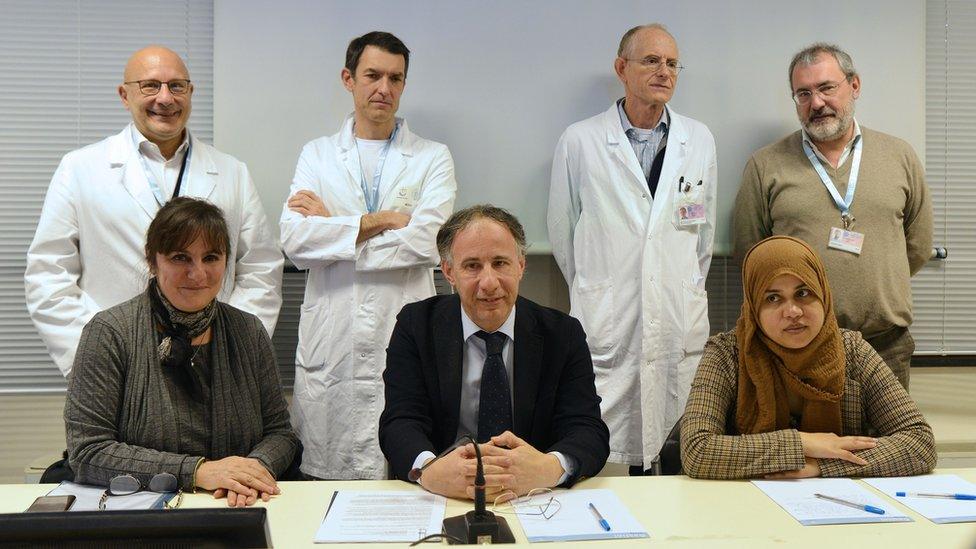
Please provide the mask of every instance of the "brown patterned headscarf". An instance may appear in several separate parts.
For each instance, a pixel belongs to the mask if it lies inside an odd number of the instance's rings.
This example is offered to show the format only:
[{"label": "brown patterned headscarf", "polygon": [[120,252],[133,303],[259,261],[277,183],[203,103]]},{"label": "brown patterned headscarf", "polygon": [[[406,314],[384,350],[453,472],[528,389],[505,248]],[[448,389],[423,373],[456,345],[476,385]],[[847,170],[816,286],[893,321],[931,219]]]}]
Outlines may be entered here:
[{"label": "brown patterned headscarf", "polygon": [[[799,397],[803,403],[799,430],[806,432],[831,432],[842,435],[840,403],[845,381],[845,356],[841,334],[833,311],[831,295],[823,264],[815,252],[802,240],[784,236],[774,236],[758,243],[749,250],[743,261],[743,305],[736,327],[738,354],[738,385],[736,415],[736,427],[741,434],[761,433],[790,428],[789,394]],[[790,349],[777,344],[763,332],[759,320],[759,310],[770,284],[784,273],[799,278],[821,302],[824,308],[824,323],[818,335],[803,349]]]}]

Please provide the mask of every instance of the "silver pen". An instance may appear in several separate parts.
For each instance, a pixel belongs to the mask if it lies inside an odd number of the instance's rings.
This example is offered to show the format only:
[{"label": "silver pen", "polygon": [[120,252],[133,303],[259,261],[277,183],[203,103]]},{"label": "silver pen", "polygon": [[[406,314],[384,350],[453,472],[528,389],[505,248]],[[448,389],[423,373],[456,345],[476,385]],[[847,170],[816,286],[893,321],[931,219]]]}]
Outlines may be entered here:
[{"label": "silver pen", "polygon": [[858,503],[818,493],[815,493],[815,497],[833,502],[839,504],[858,509],[871,513],[881,515],[885,514],[885,510],[881,508],[865,504]]}]

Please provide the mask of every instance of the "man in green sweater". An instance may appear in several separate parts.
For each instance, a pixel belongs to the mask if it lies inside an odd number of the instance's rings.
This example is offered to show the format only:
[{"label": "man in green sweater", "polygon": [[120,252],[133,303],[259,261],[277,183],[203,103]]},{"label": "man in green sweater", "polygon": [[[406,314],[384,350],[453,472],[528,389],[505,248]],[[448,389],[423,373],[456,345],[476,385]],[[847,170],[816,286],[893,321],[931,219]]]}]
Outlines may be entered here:
[{"label": "man in green sweater", "polygon": [[859,331],[880,354],[907,390],[909,383],[909,369],[914,343],[908,330],[912,320],[911,278],[930,257],[932,246],[932,209],[921,163],[909,144],[897,138],[859,126],[854,118],[854,105],[860,91],[860,80],[850,56],[836,46],[817,42],[796,54],[789,67],[790,85],[802,129],[755,152],[746,165],[736,200],[733,224],[734,254],[739,260],[754,243],[772,235],[790,235],[807,241],[823,259],[833,292],[838,320],[842,327]]}]

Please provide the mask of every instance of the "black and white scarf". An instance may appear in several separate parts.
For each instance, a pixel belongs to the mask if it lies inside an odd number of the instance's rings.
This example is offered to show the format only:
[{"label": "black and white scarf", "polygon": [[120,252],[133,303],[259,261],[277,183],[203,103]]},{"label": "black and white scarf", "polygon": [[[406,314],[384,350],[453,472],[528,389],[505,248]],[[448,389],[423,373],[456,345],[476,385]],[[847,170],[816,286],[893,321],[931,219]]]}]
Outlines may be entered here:
[{"label": "black and white scarf", "polygon": [[197,312],[186,312],[176,309],[160,290],[157,280],[154,276],[149,283],[149,297],[154,319],[163,332],[163,338],[157,349],[159,359],[164,368],[178,368],[184,371],[188,370],[193,356],[191,340],[207,331],[213,321],[217,312],[216,299],[212,300],[207,306]]}]

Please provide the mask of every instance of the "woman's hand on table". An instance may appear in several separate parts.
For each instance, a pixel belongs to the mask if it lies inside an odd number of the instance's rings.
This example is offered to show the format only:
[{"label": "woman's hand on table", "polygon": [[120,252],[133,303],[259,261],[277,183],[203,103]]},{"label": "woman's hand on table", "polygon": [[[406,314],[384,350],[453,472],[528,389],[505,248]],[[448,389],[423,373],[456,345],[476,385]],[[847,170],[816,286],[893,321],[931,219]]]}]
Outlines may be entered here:
[{"label": "woman's hand on table", "polygon": [[770,480],[795,479],[821,477],[821,472],[818,459],[807,457],[803,468],[791,471],[784,471],[765,475],[764,478]]},{"label": "woman's hand on table", "polygon": [[215,497],[227,497],[229,506],[235,506],[239,507],[253,504],[258,497],[267,502],[271,495],[279,494],[280,490],[274,478],[262,464],[256,459],[237,456],[231,456],[220,460],[212,461],[206,461],[199,466],[196,475],[196,486],[214,492]]},{"label": "woman's hand on table", "polygon": [[[252,495],[240,494],[231,490],[221,488],[214,491],[213,494],[215,499],[226,497],[227,501],[229,507],[240,507],[251,506],[256,502],[258,498]],[[260,499],[265,502],[270,502],[271,494],[264,492],[260,492]]]},{"label": "woman's hand on table", "polygon": [[877,446],[877,438],[862,436],[839,436],[833,433],[813,433],[799,432],[805,457],[824,459],[841,459],[861,466],[868,465],[867,461],[858,456],[854,452],[873,448]]}]

